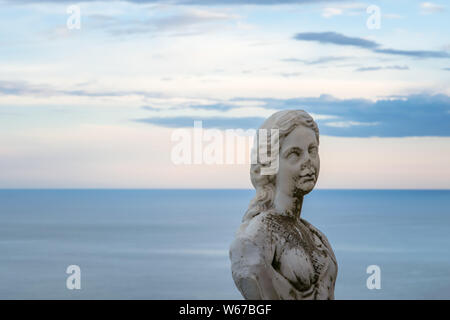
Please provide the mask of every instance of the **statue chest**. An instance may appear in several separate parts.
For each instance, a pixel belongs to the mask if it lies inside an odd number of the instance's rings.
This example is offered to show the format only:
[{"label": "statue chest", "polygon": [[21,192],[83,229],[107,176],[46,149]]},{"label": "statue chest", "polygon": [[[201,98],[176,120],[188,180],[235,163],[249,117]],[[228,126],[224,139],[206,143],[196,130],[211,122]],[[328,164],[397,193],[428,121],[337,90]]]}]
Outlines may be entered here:
[{"label": "statue chest", "polygon": [[330,253],[331,248],[327,248],[321,237],[300,221],[296,221],[289,217],[279,216],[274,218],[268,225],[275,250],[273,259],[272,266],[291,283],[294,288],[301,292],[308,292],[319,286],[319,282],[323,279],[328,282],[330,278],[335,278],[336,269]]}]

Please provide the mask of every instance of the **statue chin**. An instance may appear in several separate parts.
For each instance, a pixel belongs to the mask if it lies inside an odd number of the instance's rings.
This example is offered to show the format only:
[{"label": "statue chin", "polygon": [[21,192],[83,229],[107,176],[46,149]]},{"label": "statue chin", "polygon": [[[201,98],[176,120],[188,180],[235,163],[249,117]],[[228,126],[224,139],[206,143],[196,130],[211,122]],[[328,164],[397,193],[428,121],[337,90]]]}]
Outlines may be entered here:
[{"label": "statue chin", "polygon": [[315,186],[316,181],[311,180],[311,181],[302,182],[298,182],[295,187],[294,193],[294,196],[299,196],[297,195],[303,196],[311,192]]}]

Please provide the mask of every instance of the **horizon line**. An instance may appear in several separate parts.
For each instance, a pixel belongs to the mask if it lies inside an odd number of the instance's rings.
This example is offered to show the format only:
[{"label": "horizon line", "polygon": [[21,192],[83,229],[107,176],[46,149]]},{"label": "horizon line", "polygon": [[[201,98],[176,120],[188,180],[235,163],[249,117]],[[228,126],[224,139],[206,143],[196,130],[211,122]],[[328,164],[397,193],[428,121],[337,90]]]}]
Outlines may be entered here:
[{"label": "horizon line", "polygon": [[[230,191],[234,190],[239,191],[254,191],[254,188],[0,188],[0,191],[172,191]],[[335,191],[402,191],[450,191],[450,188],[426,188],[422,189],[414,188],[319,188],[314,190]]]}]

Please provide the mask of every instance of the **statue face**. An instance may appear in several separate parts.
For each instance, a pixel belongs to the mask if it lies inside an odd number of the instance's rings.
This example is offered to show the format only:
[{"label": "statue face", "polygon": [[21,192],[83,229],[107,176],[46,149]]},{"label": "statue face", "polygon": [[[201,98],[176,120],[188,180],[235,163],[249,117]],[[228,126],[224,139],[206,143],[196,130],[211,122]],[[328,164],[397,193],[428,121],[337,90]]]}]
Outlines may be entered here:
[{"label": "statue face", "polygon": [[279,169],[276,178],[276,185],[277,191],[280,191],[291,197],[308,194],[314,187],[318,177],[320,166],[320,160],[318,152],[318,143],[316,139],[315,132],[311,129],[300,125],[293,130],[284,140],[281,146],[279,160]]}]

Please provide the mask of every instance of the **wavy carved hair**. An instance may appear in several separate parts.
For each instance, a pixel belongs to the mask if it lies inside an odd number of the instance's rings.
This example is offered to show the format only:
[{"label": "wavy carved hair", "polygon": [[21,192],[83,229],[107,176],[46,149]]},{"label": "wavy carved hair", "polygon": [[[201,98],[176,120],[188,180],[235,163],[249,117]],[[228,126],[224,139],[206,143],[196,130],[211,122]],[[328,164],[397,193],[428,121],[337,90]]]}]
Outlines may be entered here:
[{"label": "wavy carved hair", "polygon": [[[258,158],[256,163],[251,165],[250,172],[251,181],[256,190],[256,195],[251,201],[247,210],[243,218],[243,222],[248,221],[262,212],[272,209],[275,192],[275,185],[276,175],[261,175],[261,168],[271,165],[268,163],[261,163]],[[309,114],[302,110],[287,110],[277,112],[272,115],[263,123],[259,129],[266,129],[269,133],[271,129],[279,129],[279,148],[281,149],[284,139],[297,127],[301,125],[311,129],[315,132],[317,143],[319,143],[319,130],[317,124]],[[255,141],[255,146],[258,155],[259,153],[257,139]],[[268,143],[267,150],[270,150],[270,143]]]}]

